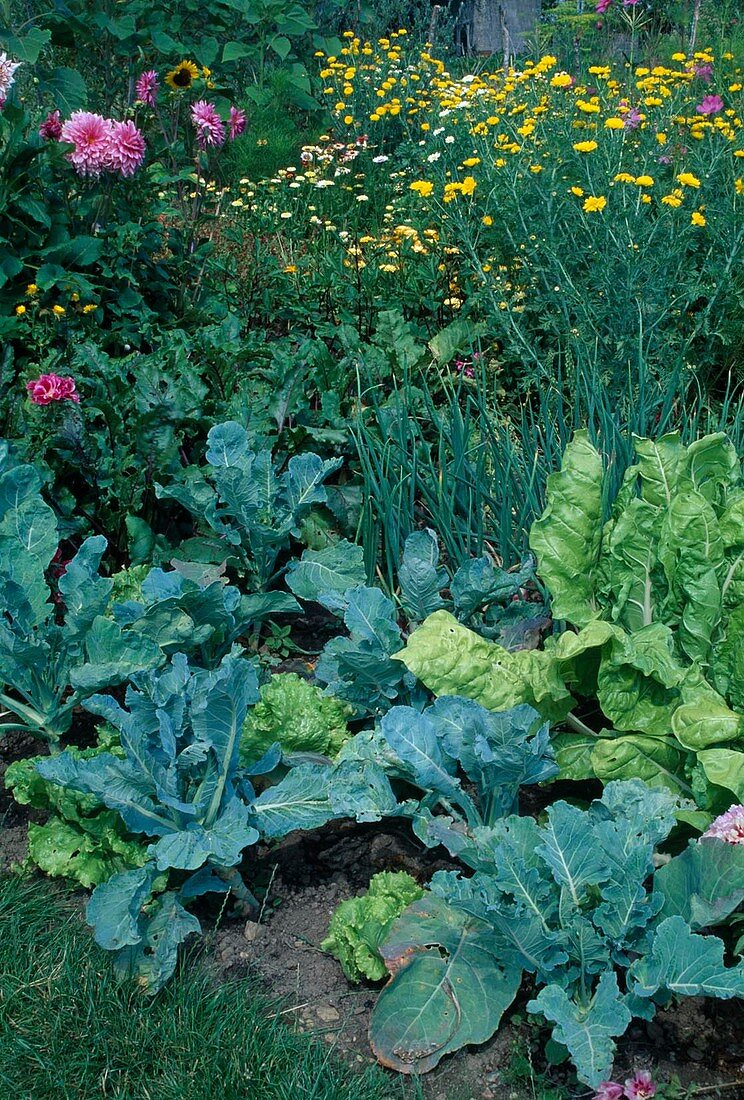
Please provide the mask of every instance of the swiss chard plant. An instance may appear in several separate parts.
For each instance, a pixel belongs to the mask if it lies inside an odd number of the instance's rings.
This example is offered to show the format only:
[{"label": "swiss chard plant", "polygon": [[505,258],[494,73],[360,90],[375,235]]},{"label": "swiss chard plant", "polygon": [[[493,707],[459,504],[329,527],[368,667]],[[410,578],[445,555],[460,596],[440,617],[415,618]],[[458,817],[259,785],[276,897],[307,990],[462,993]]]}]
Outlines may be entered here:
[{"label": "swiss chard plant", "polygon": [[[236,568],[254,591],[264,593],[283,575],[278,559],[300,535],[300,523],[314,505],[326,503],[328,495],[323,482],[343,464],[341,459],[325,460],[312,453],[292,456],[283,471],[279,469],[269,449],[261,449],[238,422],[230,421],[217,425],[209,432],[205,467],[187,467],[178,481],[157,488],[159,497],[175,499],[196,517],[203,535],[184,544],[181,555],[209,562],[228,562]],[[279,611],[285,611],[286,595],[280,597]]]},{"label": "swiss chard plant", "polygon": [[402,1072],[427,1072],[451,1051],[490,1039],[527,975],[538,991],[526,1008],[550,1023],[554,1040],[569,1052],[581,1081],[594,1087],[610,1076],[616,1040],[636,1016],[647,1020],[674,995],[734,998],[744,994],[744,963],[726,967],[722,939],[698,932],[731,914],[744,896],[744,849],[720,839],[705,838],[655,872],[655,850],[675,824],[675,799],[667,789],[652,790],[638,780],[608,783],[603,796],[584,811],[561,800],[549,807],[544,823],[513,815],[455,833],[446,827],[438,837],[473,873],[436,872],[425,895],[410,906],[394,924],[380,950],[391,976],[374,1009],[370,1031],[373,1048],[381,1062]]},{"label": "swiss chard plant", "polygon": [[608,501],[602,460],[584,432],[578,432],[566,451],[562,470],[549,478],[547,509],[530,534],[539,574],[550,590],[554,617],[573,628],[549,639],[541,651],[511,653],[463,628],[445,611],[434,612],[412,636],[399,658],[436,694],[460,693],[496,710],[526,701],[564,728],[554,739],[562,776],[574,779],[597,777],[604,781],[637,777],[695,800],[701,812],[695,819],[700,824],[744,794],[744,737],[742,733],[742,677],[744,646],[744,482],[737,453],[723,435],[708,435],[685,448],[676,435],[636,441],[636,463],[629,468],[615,501]]}]

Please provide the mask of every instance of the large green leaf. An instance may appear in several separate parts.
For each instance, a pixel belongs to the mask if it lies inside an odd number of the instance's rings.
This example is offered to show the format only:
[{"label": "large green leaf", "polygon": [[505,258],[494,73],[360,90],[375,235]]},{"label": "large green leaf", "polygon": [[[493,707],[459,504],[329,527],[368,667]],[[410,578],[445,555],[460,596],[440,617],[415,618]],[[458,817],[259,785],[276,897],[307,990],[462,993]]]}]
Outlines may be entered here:
[{"label": "large green leaf", "polygon": [[439,544],[435,533],[429,529],[414,532],[406,539],[403,556],[398,575],[401,592],[401,603],[410,621],[421,621],[435,611],[445,607],[440,592],[448,583],[447,571],[439,566]]},{"label": "large green leaf", "polygon": [[553,1038],[568,1049],[574,1062],[579,1079],[595,1088],[610,1076],[615,1050],[614,1038],[623,1034],[631,1021],[631,1014],[621,998],[614,971],[605,971],[601,976],[591,1002],[587,1005],[580,1005],[571,1000],[563,988],[554,983],[545,986],[527,1006],[529,1012],[540,1013],[554,1023]]},{"label": "large green leaf", "polygon": [[41,498],[41,478],[33,466],[25,465],[0,470],[0,576],[3,582],[0,603],[9,598],[7,587],[9,582],[16,586],[28,605],[30,615],[28,623],[29,628],[42,622],[49,614],[49,590],[43,574],[57,548],[58,538],[55,518],[52,510]]},{"label": "large green leaf", "polygon": [[651,786],[664,786],[676,794],[691,797],[692,791],[684,778],[686,765],[691,755],[681,748],[672,737],[651,737],[638,734],[624,736],[604,739],[595,739],[590,748],[590,760],[594,775],[606,783],[612,780],[639,778]]},{"label": "large green leaf", "polygon": [[305,550],[300,561],[290,561],[286,576],[288,586],[300,599],[322,602],[325,594],[343,595],[348,589],[365,585],[366,573],[362,548],[344,539],[320,550]]},{"label": "large green leaf", "polygon": [[728,969],[723,962],[724,942],[715,936],[706,937],[694,934],[681,916],[675,915],[663,920],[655,934],[650,950],[631,965],[629,972],[633,992],[639,997],[650,997],[662,990],[685,996],[705,995],[725,999],[744,996],[744,961]]},{"label": "large green leaf", "polygon": [[483,1043],[495,1033],[502,1016],[516,995],[521,979],[520,967],[503,963],[498,941],[487,924],[450,906],[433,894],[415,902],[396,922],[381,952],[392,978],[379,997],[370,1023],[370,1041],[380,1062],[403,1073],[428,1072],[447,1054],[469,1043]]},{"label": "large green leaf", "polygon": [[561,470],[550,475],[547,484],[547,506],[541,518],[533,524],[530,534],[530,545],[537,558],[538,572],[550,590],[555,618],[565,619],[577,626],[583,626],[598,613],[595,589],[595,573],[601,542],[603,507],[602,495],[603,469],[601,457],[590,442],[587,431],[577,431],[566,449]]},{"label": "large green leaf", "polygon": [[660,920],[674,915],[681,917],[694,929],[705,928],[720,923],[744,901],[744,846],[730,843],[714,837],[704,837],[691,843],[684,851],[659,868],[654,877],[654,889],[662,895],[663,902],[659,915]]},{"label": "large green leaf", "polygon": [[699,751],[697,757],[709,781],[718,786],[723,787],[733,792],[739,803],[744,803],[744,751],[736,751],[732,749],[714,748]]},{"label": "large green leaf", "polygon": [[661,437],[657,441],[634,436],[634,442],[637,458],[637,472],[641,481],[641,494],[643,499],[656,508],[667,508],[676,492],[680,468],[685,456],[685,450],[680,441],[679,433],[674,432]]}]

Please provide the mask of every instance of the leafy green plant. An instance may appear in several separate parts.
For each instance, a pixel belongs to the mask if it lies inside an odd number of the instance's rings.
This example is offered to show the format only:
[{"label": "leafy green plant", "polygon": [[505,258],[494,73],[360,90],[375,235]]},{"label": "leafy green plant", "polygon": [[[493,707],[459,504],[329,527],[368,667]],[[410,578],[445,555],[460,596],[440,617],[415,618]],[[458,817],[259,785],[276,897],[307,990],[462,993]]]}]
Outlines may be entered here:
[{"label": "leafy green plant", "polygon": [[738,845],[715,839],[699,841],[708,900],[700,904],[668,887],[676,871],[654,875],[654,852],[675,824],[675,800],[668,790],[651,790],[639,781],[608,783],[603,795],[585,811],[560,800],[548,808],[544,825],[529,818],[511,816],[460,835],[448,849],[475,872],[468,878],[457,872],[436,872],[425,895],[397,919],[380,951],[392,976],[375,1006],[370,1031],[373,1048],[383,1063],[404,1072],[427,1072],[447,1053],[491,1037],[527,973],[540,989],[526,1007],[552,1024],[554,1040],[569,1051],[580,1081],[595,1087],[610,1076],[616,1038],[624,1033],[634,1016],[648,1019],[674,995],[740,996],[744,987],[744,965],[724,966],[724,943],[716,937],[693,931],[718,922],[738,905],[744,893],[744,853]]},{"label": "leafy green plant", "polygon": [[368,890],[362,895],[343,901],[333,913],[326,938],[321,942],[321,947],[336,956],[348,980],[358,982],[362,976],[376,982],[386,976],[387,971],[379,951],[380,944],[384,941],[394,920],[413,902],[423,896],[424,891],[412,876],[404,872],[389,872],[383,871],[370,878]]},{"label": "leafy green plant", "polygon": [[[233,563],[255,591],[265,592],[281,575],[278,559],[300,535],[300,522],[313,505],[327,503],[327,494],[323,482],[342,465],[341,460],[323,460],[312,452],[292,457],[280,474],[269,450],[257,450],[245,429],[234,420],[212,427],[209,433],[205,468],[188,467],[177,481],[157,487],[158,497],[176,499],[211,532],[194,543],[184,543],[181,553],[198,552],[201,560]],[[276,612],[288,610],[286,594],[277,596]]]},{"label": "leafy green plant", "polygon": [[54,513],[40,495],[42,481],[34,467],[15,463],[7,444],[0,441],[0,685],[0,701],[18,720],[7,728],[22,728],[54,743],[69,729],[74,709],[93,691],[124,682],[132,672],[160,665],[164,658],[159,646],[145,635],[125,630],[106,617],[112,583],[97,572],[107,543],[101,535],[87,539],[66,567],[57,584],[61,608],[56,609],[45,573],[57,553],[59,537]]},{"label": "leafy green plant", "polygon": [[[553,596],[553,614],[578,629],[548,640],[543,651],[510,654],[464,630],[445,612],[437,612],[413,635],[399,658],[436,694],[459,692],[497,709],[528,701],[552,721],[568,723],[569,730],[553,738],[562,774],[566,779],[639,777],[695,800],[702,811],[717,812],[742,795],[742,741],[738,671],[739,600],[744,568],[743,482],[737,453],[722,434],[706,436],[685,448],[676,435],[636,442],[637,462],[629,468],[616,498],[609,498],[602,460],[584,432],[579,432],[567,449],[562,470],[548,482],[548,507],[531,532],[539,573]],[[576,716],[577,699],[596,700],[600,710],[598,730]],[[690,819],[703,824],[704,814]]]},{"label": "leafy green plant", "polygon": [[[129,832],[154,839],[147,846],[147,860],[141,867],[117,873],[95,889],[86,911],[99,945],[116,953],[119,970],[136,974],[143,986],[154,993],[174,972],[178,945],[201,926],[184,905],[204,892],[232,890],[240,903],[249,908],[253,900],[235,868],[245,848],[256,842],[259,834],[249,821],[249,804],[238,794],[238,742],[248,708],[258,700],[257,676],[249,661],[228,654],[214,672],[190,669],[185,655],[176,653],[165,670],[141,674],[127,690],[125,711],[111,696],[95,695],[86,706],[118,729],[125,757],[102,752],[86,760],[68,751],[37,763],[40,776],[60,787],[92,796],[120,816]],[[164,891],[164,875],[171,888]]]},{"label": "leafy green plant", "polygon": [[295,673],[276,673],[261,687],[259,700],[248,714],[241,736],[239,750],[241,762],[248,763],[259,758],[275,743],[279,743],[284,754],[310,752],[334,757],[350,736],[346,722],[353,712],[349,705],[324,694],[318,687]]},{"label": "leafy green plant", "polygon": [[[28,858],[25,865],[35,866],[49,875],[65,877],[88,889],[108,880],[112,875],[144,864],[149,858],[144,844],[128,834],[118,814],[105,808],[99,799],[55,784],[42,778],[36,766],[45,757],[37,756],[13,762],[7,768],[4,779],[7,788],[19,804],[47,811],[49,815],[43,823],[30,822],[28,828]],[[104,751],[123,756],[115,737],[101,735],[96,747],[81,750],[71,747],[67,750],[71,757],[81,760],[91,760]]]}]

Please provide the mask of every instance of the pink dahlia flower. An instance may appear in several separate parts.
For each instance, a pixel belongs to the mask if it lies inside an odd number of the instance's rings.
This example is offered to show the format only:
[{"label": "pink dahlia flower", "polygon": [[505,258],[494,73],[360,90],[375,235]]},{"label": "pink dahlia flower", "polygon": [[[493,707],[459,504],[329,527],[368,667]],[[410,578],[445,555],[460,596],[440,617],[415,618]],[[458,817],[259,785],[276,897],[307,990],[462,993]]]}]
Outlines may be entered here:
[{"label": "pink dahlia flower", "polygon": [[146,146],[143,136],[132,121],[113,121],[111,125],[107,163],[106,167],[113,171],[118,171],[124,178],[133,176],[144,160]]},{"label": "pink dahlia flower", "polygon": [[229,114],[228,129],[230,140],[234,140],[245,131],[247,119],[244,111],[231,105]]},{"label": "pink dahlia flower", "polygon": [[598,0],[596,7],[596,12],[599,14],[605,14],[611,5],[612,0]]},{"label": "pink dahlia flower", "polygon": [[625,1081],[625,1085],[624,1096],[629,1100],[651,1100],[656,1094],[656,1087],[653,1083],[651,1075],[648,1071],[637,1071],[633,1077]]},{"label": "pink dahlia flower", "polygon": [[732,844],[744,844],[744,805],[740,804],[733,806],[726,812],[713,821],[703,836],[717,838]]},{"label": "pink dahlia flower", "polygon": [[14,83],[16,70],[20,67],[21,63],[12,61],[3,50],[0,54],[0,109],[4,105],[9,91]]},{"label": "pink dahlia flower", "polygon": [[112,121],[100,115],[80,110],[73,113],[69,119],[62,125],[60,140],[74,145],[72,152],[67,156],[80,176],[98,176],[107,167],[112,126]]},{"label": "pink dahlia flower", "polygon": [[225,140],[225,126],[214,105],[204,100],[199,100],[193,104],[191,111],[192,121],[197,133],[197,140],[200,148],[204,149],[208,146],[221,146]]},{"label": "pink dahlia flower", "polygon": [[38,379],[26,383],[26,388],[33,403],[41,406],[45,406],[56,401],[70,400],[78,404],[80,399],[77,393],[74,379],[70,377],[62,377],[54,373],[42,374]]},{"label": "pink dahlia flower", "polygon": [[149,70],[141,74],[136,83],[136,95],[137,99],[147,106],[154,107],[156,102],[159,86],[158,76],[156,70]]},{"label": "pink dahlia flower", "polygon": [[610,1081],[605,1081],[600,1083],[595,1094],[594,1100],[622,1100],[624,1092],[623,1086],[617,1083]]},{"label": "pink dahlia flower", "polygon": [[62,132],[62,127],[60,111],[56,110],[49,113],[39,128],[39,135],[45,140],[60,140]]},{"label": "pink dahlia flower", "polygon": [[718,113],[724,109],[724,103],[721,97],[717,95],[710,95],[705,97],[702,101],[696,108],[696,112],[701,115],[710,115]]}]

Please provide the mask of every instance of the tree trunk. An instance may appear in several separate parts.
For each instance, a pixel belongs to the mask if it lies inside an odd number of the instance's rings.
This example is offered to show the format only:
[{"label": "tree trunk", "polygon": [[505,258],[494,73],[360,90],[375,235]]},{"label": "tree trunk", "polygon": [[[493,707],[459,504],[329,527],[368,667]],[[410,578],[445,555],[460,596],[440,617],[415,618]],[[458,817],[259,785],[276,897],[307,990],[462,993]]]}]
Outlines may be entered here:
[{"label": "tree trunk", "polygon": [[463,52],[484,55],[503,53],[506,61],[510,56],[526,51],[529,35],[534,31],[540,17],[542,0],[465,0],[462,6],[456,30],[457,39]]}]

